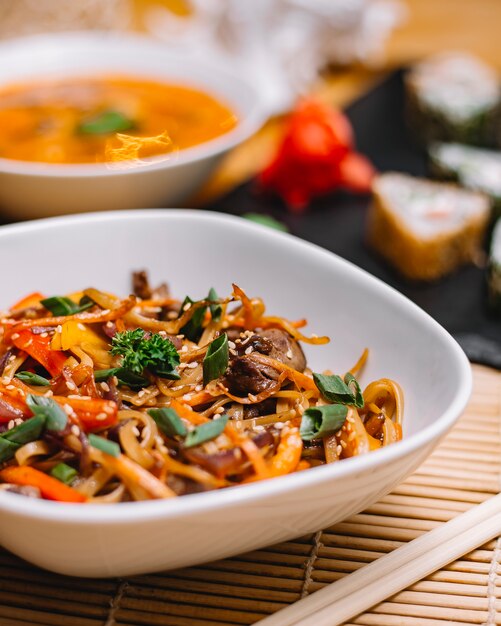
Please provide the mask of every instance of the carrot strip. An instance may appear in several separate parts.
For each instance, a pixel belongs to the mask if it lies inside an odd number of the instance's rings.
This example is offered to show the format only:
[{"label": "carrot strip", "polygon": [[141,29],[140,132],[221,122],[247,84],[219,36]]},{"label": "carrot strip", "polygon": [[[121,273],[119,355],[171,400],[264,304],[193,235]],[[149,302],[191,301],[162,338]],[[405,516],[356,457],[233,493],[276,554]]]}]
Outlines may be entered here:
[{"label": "carrot strip", "polygon": [[287,474],[295,471],[301,459],[303,444],[298,429],[293,428],[282,432],[279,445],[276,453],[272,458],[270,462],[270,472],[271,476],[278,476]]},{"label": "carrot strip", "polygon": [[7,483],[25,486],[37,487],[44,498],[57,501],[64,502],[80,503],[85,502],[87,498],[75,490],[54,478],[30,466],[9,466],[0,471],[0,479]]},{"label": "carrot strip", "polygon": [[255,321],[253,308],[251,299],[247,295],[242,289],[235,284],[232,284],[233,290],[233,296],[237,299],[241,300],[244,311],[244,324],[246,328],[255,328]]},{"label": "carrot strip", "polygon": [[191,407],[200,405],[204,404],[213,400],[215,396],[213,396],[210,392],[203,390],[192,395],[189,399],[185,400],[185,403]]},{"label": "carrot strip", "polygon": [[354,366],[350,368],[349,373],[353,374],[351,375],[356,375],[362,369],[366,362],[369,355],[369,351],[366,347],[362,354]]},{"label": "carrot strip", "polygon": [[[61,325],[70,320],[74,320],[89,324],[96,323],[102,323],[115,320],[122,317],[130,311],[136,304],[136,300],[134,296],[129,296],[127,299],[120,301],[120,305],[113,309],[106,309],[96,313],[84,312],[66,316],[49,317],[19,321],[15,320],[14,326],[9,330],[9,334],[21,331],[19,329],[30,328],[34,326],[45,326],[52,327]],[[5,323],[11,322],[7,319]]]},{"label": "carrot strip", "polygon": [[326,336],[319,337],[315,336],[308,337],[298,331],[294,324],[283,318],[271,316],[263,317],[259,320],[259,325],[265,328],[274,327],[278,327],[284,330],[295,339],[302,342],[315,345],[321,345],[329,343],[330,339]]},{"label": "carrot strip", "polygon": [[259,449],[251,438],[243,432],[237,432],[233,425],[228,423],[226,426],[224,431],[234,444],[236,446],[241,448],[247,456],[253,467],[255,474],[255,479],[260,480],[265,479],[269,477],[269,470],[265,460],[262,455]]},{"label": "carrot strip", "polygon": [[170,405],[178,414],[182,418],[186,419],[195,425],[198,425],[203,423],[209,421],[209,419],[199,414],[191,409],[191,407],[175,398],[171,398]]},{"label": "carrot strip", "polygon": [[298,386],[314,392],[317,397],[319,392],[312,378],[311,378],[289,366],[273,358],[257,352],[253,352],[248,356],[256,361],[269,366],[278,371],[286,373],[287,377],[291,380]]}]

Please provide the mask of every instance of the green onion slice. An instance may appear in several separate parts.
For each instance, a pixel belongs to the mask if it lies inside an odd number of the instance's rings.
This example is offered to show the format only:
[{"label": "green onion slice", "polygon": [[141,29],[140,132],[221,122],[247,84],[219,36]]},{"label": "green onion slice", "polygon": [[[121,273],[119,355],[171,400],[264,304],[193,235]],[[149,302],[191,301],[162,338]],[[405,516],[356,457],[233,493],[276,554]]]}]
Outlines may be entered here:
[{"label": "green onion slice", "polygon": [[205,386],[211,381],[216,379],[223,375],[228,366],[229,358],[228,338],[226,332],[210,343],[203,361],[203,381]]},{"label": "green onion slice", "polygon": [[219,297],[215,289],[211,287],[209,291],[208,298],[209,302],[211,302],[210,307],[211,318],[213,322],[219,322],[221,318],[223,309],[221,305],[217,303]]},{"label": "green onion slice", "polygon": [[53,467],[50,473],[53,477],[57,479],[63,483],[69,485],[74,479],[78,473],[74,468],[70,466],[65,463],[61,462]]},{"label": "green onion slice", "polygon": [[148,414],[153,418],[157,425],[164,434],[169,437],[179,436],[184,437],[188,432],[188,431],[185,425],[174,409],[170,408],[160,408],[158,409],[152,409],[148,410]]},{"label": "green onion slice", "polygon": [[39,416],[45,420],[45,425],[48,430],[57,431],[62,431],[66,427],[68,420],[68,416],[58,403],[51,398],[32,394],[28,394],[26,401],[28,406],[35,416]]},{"label": "green onion slice", "polygon": [[108,369],[94,371],[95,382],[106,382],[111,376],[116,376],[119,384],[128,386],[132,389],[141,389],[151,384],[148,378],[139,375],[125,368],[112,368]]},{"label": "green onion slice", "polygon": [[34,373],[26,371],[20,371],[15,374],[15,377],[24,382],[30,385],[37,386],[50,386],[50,381],[43,377]]},{"label": "green onion slice", "polygon": [[207,441],[214,439],[222,433],[228,420],[228,415],[224,415],[218,418],[200,425],[188,433],[184,443],[184,447],[187,448],[199,445]]},{"label": "green onion slice", "polygon": [[60,296],[55,296],[43,299],[39,302],[51,312],[53,316],[67,316],[82,312],[92,307],[94,303],[91,299],[85,296],[82,298],[78,304],[66,297]]},{"label": "green onion slice", "polygon": [[37,415],[23,422],[17,426],[5,432],[0,435],[0,462],[6,461],[14,457],[15,453],[22,445],[38,439],[42,434],[45,424],[45,419],[41,416]]},{"label": "green onion slice", "polygon": [[303,414],[300,427],[300,435],[303,440],[308,441],[321,438],[336,433],[344,424],[348,410],[345,405],[337,404],[329,405],[308,408]]},{"label": "green onion slice", "polygon": [[116,457],[120,456],[121,452],[120,446],[115,442],[111,441],[99,436],[91,433],[88,437],[89,443],[94,447],[111,456]]},{"label": "green onion slice", "polygon": [[[200,306],[193,314],[190,320],[180,329],[180,333],[186,336],[190,340],[196,342],[201,336],[203,329],[203,323],[207,306]],[[193,301],[189,296],[186,296],[183,302],[179,314],[179,318],[184,312],[184,307],[188,304],[192,305],[197,304],[197,301]]]},{"label": "green onion slice", "polygon": [[365,406],[360,388],[354,376],[350,374],[346,374],[345,381],[338,375],[326,375],[313,373],[314,382],[324,398],[333,403],[353,405],[359,408]]}]

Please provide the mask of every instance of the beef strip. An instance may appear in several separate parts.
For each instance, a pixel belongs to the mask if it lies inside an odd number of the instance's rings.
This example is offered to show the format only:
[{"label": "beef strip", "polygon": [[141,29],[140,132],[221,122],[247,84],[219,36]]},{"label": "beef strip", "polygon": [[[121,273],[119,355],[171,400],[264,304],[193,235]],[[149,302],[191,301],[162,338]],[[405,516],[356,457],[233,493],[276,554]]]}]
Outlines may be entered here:
[{"label": "beef strip", "polygon": [[279,373],[272,367],[255,362],[247,352],[258,352],[290,366],[302,372],[306,366],[306,360],[300,345],[286,332],[280,329],[257,330],[251,337],[242,333],[230,340],[236,345],[233,350],[234,356],[231,360],[223,381],[232,394],[243,397],[250,393],[256,395],[268,389],[278,379]]},{"label": "beef strip", "polygon": [[132,272],[132,286],[134,295],[142,299],[150,299],[152,295],[152,290],[149,284],[147,272],[143,270],[139,271]]},{"label": "beef strip", "polygon": [[249,354],[243,356],[234,358],[230,363],[224,378],[223,382],[232,394],[242,397],[250,393],[256,395],[269,389],[278,378],[279,374],[275,369],[255,362]]},{"label": "beef strip", "polygon": [[[264,339],[272,344],[272,350],[267,354],[271,357],[301,372],[306,368],[306,359],[302,349],[298,342],[294,339],[285,331],[280,329],[270,328],[270,329],[259,331],[259,335]],[[260,352],[261,350],[256,350]]]}]

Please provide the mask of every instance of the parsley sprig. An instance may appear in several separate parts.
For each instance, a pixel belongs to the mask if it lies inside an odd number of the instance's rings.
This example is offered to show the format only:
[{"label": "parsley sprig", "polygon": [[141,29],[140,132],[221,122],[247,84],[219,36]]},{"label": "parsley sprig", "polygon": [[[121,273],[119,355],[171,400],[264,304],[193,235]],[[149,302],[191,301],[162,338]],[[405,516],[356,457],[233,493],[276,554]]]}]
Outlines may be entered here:
[{"label": "parsley sprig", "polygon": [[141,328],[117,333],[112,340],[111,354],[122,356],[121,368],[142,376],[146,370],[161,377],[173,379],[180,379],[176,369],[180,362],[180,357],[173,343],[168,339],[158,334],[146,334]]}]

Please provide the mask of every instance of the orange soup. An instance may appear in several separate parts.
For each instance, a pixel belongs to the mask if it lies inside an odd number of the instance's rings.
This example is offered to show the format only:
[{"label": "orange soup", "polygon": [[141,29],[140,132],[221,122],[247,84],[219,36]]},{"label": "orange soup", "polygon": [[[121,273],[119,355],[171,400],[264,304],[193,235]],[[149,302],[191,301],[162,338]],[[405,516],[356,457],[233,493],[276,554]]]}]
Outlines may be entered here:
[{"label": "orange soup", "polygon": [[106,162],[143,159],[191,147],[215,138],[231,130],[238,123],[235,114],[223,103],[204,92],[177,85],[123,77],[69,79],[56,82],[13,86],[0,90],[0,157],[17,160],[68,164]]}]

